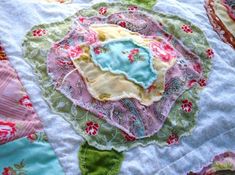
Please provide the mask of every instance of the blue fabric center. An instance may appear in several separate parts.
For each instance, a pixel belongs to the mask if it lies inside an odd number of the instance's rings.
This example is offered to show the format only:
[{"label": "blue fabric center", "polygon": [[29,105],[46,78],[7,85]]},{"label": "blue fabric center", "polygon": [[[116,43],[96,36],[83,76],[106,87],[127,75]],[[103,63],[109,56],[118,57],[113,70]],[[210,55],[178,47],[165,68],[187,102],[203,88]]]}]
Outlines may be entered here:
[{"label": "blue fabric center", "polygon": [[157,72],[153,69],[152,62],[153,57],[148,49],[139,45],[135,43],[130,39],[125,39],[121,40],[114,40],[107,42],[105,42],[98,46],[90,46],[90,52],[93,60],[96,65],[100,67],[104,71],[109,71],[115,74],[123,74],[128,79],[141,86],[146,89],[153,84],[152,83],[157,79]]}]

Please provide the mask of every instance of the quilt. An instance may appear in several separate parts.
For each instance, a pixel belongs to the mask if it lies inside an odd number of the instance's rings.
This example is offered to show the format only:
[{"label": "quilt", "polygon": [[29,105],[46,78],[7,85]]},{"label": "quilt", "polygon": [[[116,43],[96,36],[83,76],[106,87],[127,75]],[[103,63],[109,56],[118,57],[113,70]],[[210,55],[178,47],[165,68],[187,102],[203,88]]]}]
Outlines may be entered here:
[{"label": "quilt", "polygon": [[71,1],[23,0],[2,0],[0,4],[0,126],[0,174],[5,175],[45,175],[55,174],[78,175],[154,175],[200,175],[235,174],[235,107],[235,91],[234,10],[234,2],[227,0],[157,0],[144,1],[134,0],[75,0]]}]

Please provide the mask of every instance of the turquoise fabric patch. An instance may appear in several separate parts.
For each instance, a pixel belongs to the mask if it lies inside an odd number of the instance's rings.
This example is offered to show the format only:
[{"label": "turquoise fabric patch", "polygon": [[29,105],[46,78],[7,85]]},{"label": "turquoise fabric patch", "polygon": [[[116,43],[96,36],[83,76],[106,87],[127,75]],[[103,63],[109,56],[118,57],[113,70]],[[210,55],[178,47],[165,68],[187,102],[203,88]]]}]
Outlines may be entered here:
[{"label": "turquoise fabric patch", "polygon": [[52,174],[61,175],[65,175],[59,163],[55,154],[50,145],[47,141],[46,135],[43,133],[38,133],[36,134],[31,134],[30,136],[19,139],[5,144],[0,146],[0,174],[7,174],[38,175],[54,175]]},{"label": "turquoise fabric patch", "polygon": [[114,40],[105,42],[98,46],[90,46],[90,52],[93,60],[96,65],[100,67],[104,71],[109,71],[115,74],[122,74],[126,76],[126,78],[135,83],[140,85],[146,89],[157,79],[157,72],[153,69],[152,62],[153,57],[151,53],[148,49],[137,44],[131,39],[125,39],[123,40]]}]

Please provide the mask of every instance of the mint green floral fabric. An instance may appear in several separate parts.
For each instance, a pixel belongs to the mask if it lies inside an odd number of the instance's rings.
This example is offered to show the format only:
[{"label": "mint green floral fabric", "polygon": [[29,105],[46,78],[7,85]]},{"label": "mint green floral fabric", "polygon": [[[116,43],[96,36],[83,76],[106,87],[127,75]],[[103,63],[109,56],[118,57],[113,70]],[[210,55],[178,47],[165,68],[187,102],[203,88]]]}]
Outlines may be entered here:
[{"label": "mint green floral fabric", "polygon": [[122,2],[126,3],[133,4],[143,7],[147,9],[152,9],[152,8],[157,2],[157,0],[122,0]]},{"label": "mint green floral fabric", "polygon": [[[205,81],[200,82],[184,93],[176,102],[162,128],[158,133],[148,138],[137,140],[134,138],[130,137],[118,129],[99,119],[88,112],[76,106],[62,94],[55,90],[49,77],[48,76],[46,68],[46,60],[47,54],[52,44],[65,36],[70,29],[74,19],[79,16],[87,17],[92,16],[99,15],[100,8],[104,7],[108,9],[106,15],[108,15],[122,11],[127,10],[128,6],[120,3],[109,4],[105,3],[101,3],[95,5],[88,9],[81,10],[73,16],[68,18],[63,21],[49,24],[44,24],[33,27],[27,34],[23,44],[24,50],[25,50],[24,57],[28,62],[34,68],[37,78],[42,88],[43,95],[54,112],[59,114],[64,117],[67,121],[71,122],[76,131],[84,137],[90,145],[100,149],[115,149],[119,151],[125,150],[138,145],[146,145],[151,143],[155,143],[163,146],[178,143],[181,137],[190,134],[196,123],[196,117],[198,109],[197,104],[199,97],[199,93],[203,88]],[[202,31],[190,22],[176,16],[168,15],[161,13],[149,11],[138,7],[138,11],[149,14],[154,19],[161,23],[164,29],[178,39],[182,41],[184,45],[188,47],[191,51],[200,56],[202,63],[202,67],[199,68],[204,70],[204,78],[207,80],[211,65],[211,61],[208,58],[208,50],[210,47]],[[33,31],[37,29],[42,29],[47,31],[47,34],[39,37],[33,36]],[[91,127],[96,134],[89,134],[87,131]],[[192,30],[193,34],[185,30],[185,25]],[[185,111],[186,108],[192,110],[190,113]]]}]

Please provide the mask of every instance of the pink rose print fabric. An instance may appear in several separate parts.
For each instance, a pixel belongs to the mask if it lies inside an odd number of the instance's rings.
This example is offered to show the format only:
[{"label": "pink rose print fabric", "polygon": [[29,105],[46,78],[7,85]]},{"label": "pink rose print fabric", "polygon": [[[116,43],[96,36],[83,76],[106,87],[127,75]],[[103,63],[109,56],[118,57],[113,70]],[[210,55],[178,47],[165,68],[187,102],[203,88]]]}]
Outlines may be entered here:
[{"label": "pink rose print fabric", "polygon": [[[11,66],[5,55],[5,59],[0,60],[0,145],[5,143],[30,134],[42,130],[42,125],[35,112],[32,104],[29,97],[25,91],[15,71]],[[2,45],[2,52],[4,52]]]},{"label": "pink rose print fabric", "polygon": [[[75,104],[94,113],[97,117],[106,121],[110,124],[122,130],[128,141],[130,140],[138,139],[150,136],[159,131],[176,100],[183,92],[191,87],[202,79],[202,75],[200,58],[191,52],[172,36],[167,33],[163,30],[161,25],[153,21],[145,15],[139,12],[132,11],[130,12],[124,12],[116,13],[106,17],[93,17],[89,18],[81,16],[78,17],[74,25],[74,28],[60,41],[54,44],[48,55],[47,68],[57,90],[61,92]],[[75,68],[71,61],[70,57],[68,56],[70,48],[75,48],[82,44],[87,44],[89,40],[86,39],[88,33],[95,33],[89,29],[89,26],[93,24],[104,24],[106,23],[119,25],[126,28],[131,31],[137,32],[147,37],[163,37],[166,42],[158,43],[152,43],[152,47],[155,51],[156,55],[166,62],[172,59],[172,55],[177,55],[178,52],[182,56],[178,56],[176,63],[166,74],[165,87],[165,91],[161,100],[148,106],[142,105],[138,100],[134,99],[124,98],[118,101],[99,101],[92,97],[92,96],[88,91],[82,76]],[[87,126],[86,133],[92,135],[97,133],[99,127],[90,123]],[[182,110],[189,113],[192,109],[193,105],[189,103],[182,103]],[[177,142],[177,137],[175,136],[168,139],[170,144]],[[100,14],[105,14],[105,9],[100,9]],[[102,50],[98,49],[94,51],[99,54]],[[152,87],[151,86],[145,91],[151,91]],[[129,57],[131,63],[133,61],[132,56]],[[132,54],[137,54],[134,50]]]}]

